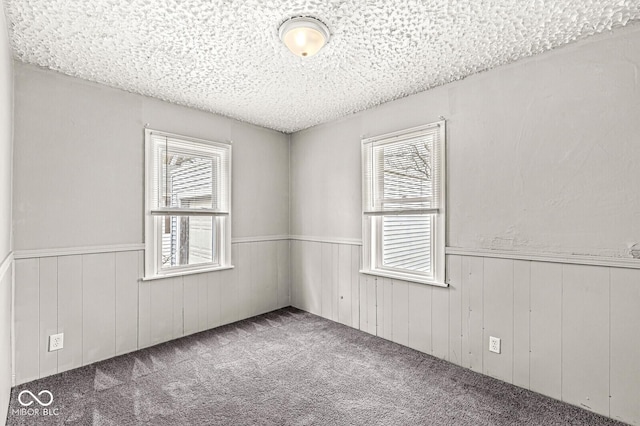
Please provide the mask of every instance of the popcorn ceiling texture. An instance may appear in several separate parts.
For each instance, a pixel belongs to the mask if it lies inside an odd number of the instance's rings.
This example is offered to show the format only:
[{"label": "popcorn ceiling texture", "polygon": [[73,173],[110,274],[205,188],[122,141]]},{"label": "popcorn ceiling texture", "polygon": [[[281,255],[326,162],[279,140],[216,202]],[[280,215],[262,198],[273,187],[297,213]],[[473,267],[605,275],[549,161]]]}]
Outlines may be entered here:
[{"label": "popcorn ceiling texture", "polygon": [[[443,84],[601,32],[625,25],[640,18],[640,0],[475,0],[340,1],[300,0],[283,1],[267,0],[92,0],[5,0],[12,47],[16,59],[88,80],[227,116],[284,132],[293,132]],[[278,27],[287,17],[311,14],[326,23],[332,34],[331,42],[318,54],[310,58],[297,58],[278,39]]]}]

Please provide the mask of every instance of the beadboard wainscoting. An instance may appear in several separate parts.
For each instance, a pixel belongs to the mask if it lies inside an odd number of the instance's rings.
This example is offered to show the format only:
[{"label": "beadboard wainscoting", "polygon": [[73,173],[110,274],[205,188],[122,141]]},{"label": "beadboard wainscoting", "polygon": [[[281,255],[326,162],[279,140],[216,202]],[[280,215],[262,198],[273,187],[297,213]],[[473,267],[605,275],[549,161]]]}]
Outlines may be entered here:
[{"label": "beadboard wainscoting", "polygon": [[359,273],[360,265],[360,246],[351,244],[341,244],[333,242],[324,242],[317,240],[291,240],[291,272],[292,288],[291,297],[293,306],[306,311],[360,330],[361,326],[359,288],[361,277]]},{"label": "beadboard wainscoting", "polygon": [[0,424],[4,424],[2,416],[6,414],[10,398],[12,360],[12,315],[13,309],[12,305],[14,262],[12,253],[10,253],[4,260],[0,260],[0,370]]},{"label": "beadboard wainscoting", "polygon": [[[138,250],[26,258],[16,260],[15,319],[16,336],[15,347],[15,384],[20,384],[201,331],[267,312],[290,305],[289,254],[289,241],[264,238],[232,244],[234,269],[143,282],[144,251]],[[48,352],[48,335],[64,332],[64,349],[53,352]]]},{"label": "beadboard wainscoting", "polygon": [[[640,340],[637,326],[640,322],[640,269],[457,255],[447,255],[448,289],[359,274],[360,247],[356,245],[297,240],[291,242],[292,302],[293,306],[432,355],[481,373],[631,424],[640,424]],[[489,352],[489,336],[501,338],[501,354]]]}]

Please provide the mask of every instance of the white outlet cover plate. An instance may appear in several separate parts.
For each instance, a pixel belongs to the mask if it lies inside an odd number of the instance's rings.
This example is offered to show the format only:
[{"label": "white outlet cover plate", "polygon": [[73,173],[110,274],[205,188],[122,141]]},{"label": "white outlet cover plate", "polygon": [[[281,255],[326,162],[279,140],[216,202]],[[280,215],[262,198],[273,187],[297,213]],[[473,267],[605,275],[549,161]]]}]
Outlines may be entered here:
[{"label": "white outlet cover plate", "polygon": [[501,347],[500,349],[501,343],[501,339],[496,337],[490,336],[489,347],[489,351],[492,352],[500,354],[499,353],[501,352]]},{"label": "white outlet cover plate", "polygon": [[55,351],[59,350],[63,348],[64,339],[64,335],[63,333],[59,333],[59,334],[50,335],[49,338],[49,351]]}]

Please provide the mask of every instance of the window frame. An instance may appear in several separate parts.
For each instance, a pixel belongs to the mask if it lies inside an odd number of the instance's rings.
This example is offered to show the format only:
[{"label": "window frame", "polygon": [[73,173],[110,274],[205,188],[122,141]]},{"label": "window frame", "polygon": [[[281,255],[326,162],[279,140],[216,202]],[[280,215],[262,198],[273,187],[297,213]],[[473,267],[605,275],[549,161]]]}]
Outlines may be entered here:
[{"label": "window frame", "polygon": [[[152,129],[145,127],[145,206],[144,210],[145,264],[143,281],[228,269],[233,268],[231,261],[231,223],[232,213],[231,208],[232,148],[231,142],[221,142],[201,139]],[[194,144],[186,150],[196,155],[201,154],[203,158],[220,158],[220,153],[215,151],[226,150],[228,158],[227,172],[229,176],[225,177],[228,208],[223,212],[212,209],[193,208],[195,209],[169,207],[161,208],[154,205],[153,193],[159,189],[154,184],[154,173],[159,171],[154,166],[154,137],[162,137],[169,138],[184,144]],[[216,233],[212,238],[212,246],[215,250],[215,257],[209,262],[190,265],[178,265],[168,268],[162,268],[162,239],[163,219],[167,217],[199,216],[210,217],[212,221],[212,230]],[[218,165],[217,177],[221,177],[224,172]]]},{"label": "window frame", "polygon": [[[448,286],[445,279],[446,269],[445,248],[446,244],[446,120],[440,120],[435,122],[373,137],[362,139],[361,144],[362,212],[362,268],[360,272],[365,274],[400,280],[444,287]],[[413,140],[417,138],[429,134],[435,135],[433,150],[434,154],[433,162],[437,174],[434,179],[436,186],[438,204],[436,208],[421,209],[417,212],[410,209],[401,209],[390,211],[368,207],[368,192],[375,193],[374,188],[380,180],[376,178],[375,167],[368,165],[367,161],[374,162],[374,148],[384,145]],[[384,216],[404,214],[426,214],[431,215],[431,274],[422,274],[396,268],[383,266],[382,231]]]}]

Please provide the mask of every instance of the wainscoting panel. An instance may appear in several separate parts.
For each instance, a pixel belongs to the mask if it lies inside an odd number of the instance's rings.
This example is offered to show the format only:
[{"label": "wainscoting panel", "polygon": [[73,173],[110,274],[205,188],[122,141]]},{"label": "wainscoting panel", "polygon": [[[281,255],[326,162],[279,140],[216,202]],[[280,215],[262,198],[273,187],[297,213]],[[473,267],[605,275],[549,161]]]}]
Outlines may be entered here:
[{"label": "wainscoting panel", "polygon": [[290,306],[291,302],[290,294],[291,292],[290,265],[290,240],[281,240],[276,242],[277,248],[277,304],[278,308]]},{"label": "wainscoting panel", "polygon": [[251,279],[250,284],[251,306],[251,316],[260,314],[274,310],[277,306],[277,250],[274,241],[268,241],[261,243],[246,243],[251,245],[250,257],[246,263],[251,264]]},{"label": "wainscoting panel", "polygon": [[375,280],[377,283],[377,314],[378,326],[377,328],[379,336],[389,340],[393,340],[393,283],[391,279],[385,278]]},{"label": "wainscoting panel", "polygon": [[[484,292],[483,297],[484,301],[483,338],[483,374],[511,383],[513,382],[513,314],[514,310],[513,305],[514,300],[513,259],[484,259]],[[490,336],[500,337],[501,341],[501,353],[497,354],[489,351],[488,344]]]},{"label": "wainscoting panel", "polygon": [[290,268],[291,290],[290,294],[291,298],[291,304],[298,307],[302,305],[301,294],[302,287],[301,272],[302,264],[301,247],[302,243],[300,241],[292,240],[290,242]]},{"label": "wainscoting panel", "polygon": [[391,340],[405,346],[408,346],[409,340],[409,288],[407,283],[402,282],[397,282],[392,286],[391,295],[392,316],[391,321]]},{"label": "wainscoting panel", "polygon": [[[141,250],[54,256],[16,260],[15,323],[16,385],[36,379],[232,322],[289,305],[291,290],[290,279],[289,240],[258,240],[232,244],[233,269],[142,282],[144,254]],[[48,353],[48,335],[64,332],[64,349]]]},{"label": "wainscoting panel", "polygon": [[369,307],[369,330],[370,334],[376,334],[377,330],[377,305],[378,301],[377,294],[377,282],[376,278],[371,276],[367,276],[368,287],[367,296],[367,303]]},{"label": "wainscoting panel", "polygon": [[[195,277],[197,281],[197,295],[198,299],[197,303],[198,331],[202,331],[207,329],[209,322],[209,311],[208,307],[209,283],[208,274],[197,274]],[[238,309],[237,305],[235,309]],[[185,306],[185,310],[187,309]]]},{"label": "wainscoting panel", "polygon": [[237,268],[238,278],[237,284],[238,288],[240,302],[238,306],[240,318],[246,318],[252,316],[253,311],[251,306],[253,298],[251,291],[252,270],[254,267],[251,262],[252,256],[251,243],[238,244],[238,256],[234,261]]},{"label": "wainscoting panel", "polygon": [[525,388],[529,388],[530,384],[530,311],[531,307],[530,302],[530,291],[531,261],[514,260],[513,267],[514,292],[513,315],[513,384]]},{"label": "wainscoting panel", "polygon": [[319,281],[321,285],[321,315],[325,318],[337,321],[337,316],[333,309],[334,307],[334,301],[337,301],[337,295],[334,290],[334,276],[332,267],[333,261],[333,248],[336,244],[321,244],[321,275]]},{"label": "wainscoting panel", "polygon": [[338,277],[337,281],[338,285],[338,322],[352,327],[353,318],[352,317],[352,265],[351,259],[352,253],[351,247],[346,245],[337,245],[338,251]]},{"label": "wainscoting panel", "polygon": [[45,346],[45,350],[40,350],[40,375],[47,375],[56,374],[58,367],[58,351],[48,352],[48,336],[57,333],[58,327],[58,307],[57,303],[58,281],[58,267],[56,258],[44,258],[39,260],[39,338],[40,344]]},{"label": "wainscoting panel", "polygon": [[550,396],[557,399],[561,399],[561,385],[562,373],[561,369],[562,355],[562,264],[537,262],[531,262],[530,281],[531,290],[530,333],[530,389],[536,392]]},{"label": "wainscoting panel", "polygon": [[119,252],[115,254],[116,258],[116,264],[115,268],[116,276],[116,315],[115,319],[116,323],[116,355],[127,353],[137,349],[138,296],[137,282],[139,269],[138,260],[138,252]]},{"label": "wainscoting panel", "polygon": [[584,407],[601,414],[609,415],[609,391],[610,311],[610,291],[609,268],[604,267],[577,265],[563,265],[562,290],[562,399],[572,404]]},{"label": "wainscoting panel", "polygon": [[610,404],[611,416],[616,419],[633,424],[640,424],[640,332],[638,328],[640,321],[640,270],[612,268],[610,285],[611,293],[611,313],[610,380]]},{"label": "wainscoting panel", "polygon": [[[640,323],[640,270],[609,266],[533,261],[511,258],[447,255],[447,288],[428,286],[360,274],[357,283],[358,294],[359,328],[364,331],[514,384],[632,424],[640,424],[640,335],[636,326]],[[329,295],[341,303],[345,283],[339,282],[339,295],[322,289],[332,289],[333,270],[337,267],[339,280],[346,275],[340,270],[349,243],[305,241],[299,236],[292,244],[292,288],[294,305],[305,310],[311,305],[308,295],[322,296],[322,306],[332,306]],[[501,354],[488,351],[489,335],[501,338]],[[342,323],[342,311],[336,319],[331,309],[322,309],[318,314]],[[327,262],[325,254],[333,253],[333,246],[338,246],[338,265]]]},{"label": "wainscoting panel", "polygon": [[199,281],[200,275],[190,275],[183,278],[184,294],[184,334],[189,335],[201,331],[199,323],[199,303],[200,299],[199,292]]},{"label": "wainscoting panel", "polygon": [[[141,281],[143,254],[140,250],[15,260],[16,384],[22,383],[112,356],[255,315],[263,310],[292,305],[514,384],[632,424],[640,424],[640,339],[636,328],[640,320],[640,270],[609,266],[577,265],[507,258],[447,255],[449,288],[434,287],[360,274],[360,246],[349,243],[297,240],[240,242],[232,245],[235,269],[152,281]],[[48,334],[65,332],[65,348],[57,353],[47,353]],[[495,354],[488,351],[488,336],[501,337],[502,354]]]},{"label": "wainscoting panel", "polygon": [[[82,255],[76,255],[57,257],[58,265],[58,332],[64,333],[65,348],[58,352],[58,373],[82,366],[82,359],[83,349],[82,342],[83,332],[82,327],[83,323],[82,298]],[[135,300],[137,304],[138,297],[136,293]],[[137,305],[136,307],[136,322],[137,320]],[[137,327],[133,331],[137,334]],[[72,342],[80,342],[75,344]]]},{"label": "wainscoting panel", "polygon": [[449,335],[450,333],[449,314],[450,294],[448,288],[442,287],[433,287],[431,305],[424,308],[430,313],[432,326],[431,335],[431,340],[432,354],[446,360],[450,359]]},{"label": "wainscoting panel", "polygon": [[[376,282],[374,277],[367,275],[360,275],[359,284],[359,313],[360,317],[359,324],[361,330],[374,335],[376,334]],[[296,288],[295,284],[292,290]]]},{"label": "wainscoting panel", "polygon": [[[174,285],[182,280],[182,277],[159,280],[150,283],[150,309],[149,313],[150,317],[150,345],[154,345],[174,338],[174,331],[173,327],[174,317],[174,305],[173,301]],[[204,300],[207,300],[205,296]]]},{"label": "wainscoting panel", "polygon": [[[291,240],[291,282],[297,284],[291,287],[291,304],[304,310],[355,328],[360,328],[375,335],[376,323],[376,291],[374,279],[368,280],[367,276],[359,273],[361,263],[359,246],[352,244],[342,244],[335,242],[329,242],[298,240]],[[391,296],[387,299],[392,302]]]},{"label": "wainscoting panel", "polygon": [[180,278],[175,279],[173,289],[173,337],[171,338],[176,338],[184,336],[184,307],[183,281],[180,276]]},{"label": "wainscoting panel", "polygon": [[[207,289],[206,296],[203,295],[206,303],[207,315],[207,329],[217,327],[221,325],[221,273],[209,273],[203,274],[203,278],[206,278],[206,285]],[[174,286],[174,305],[174,320],[174,336],[179,337],[184,336],[184,328],[180,329],[180,321],[181,315],[175,315],[180,313],[184,306],[180,303],[182,299],[182,291]]]},{"label": "wainscoting panel", "polygon": [[[239,306],[239,294],[237,282],[238,268],[226,270],[221,272],[221,302],[221,323],[226,324],[238,321],[240,317],[238,306]],[[232,259],[237,259],[239,255],[238,252],[238,244],[232,244]]]},{"label": "wainscoting panel", "polygon": [[332,296],[331,303],[331,308],[333,320],[339,322],[339,296],[340,298],[339,289],[339,244],[332,244],[331,257],[331,271],[330,269],[331,277],[331,292]]},{"label": "wainscoting panel", "polygon": [[[13,313],[12,309],[13,291],[13,283],[14,261],[13,254],[9,253],[7,257],[0,261],[0,412],[0,416],[5,416],[9,402],[13,377],[12,344],[12,321]],[[0,422],[0,424],[4,424],[4,417]]]},{"label": "wainscoting panel", "polygon": [[[150,313],[151,308],[150,295],[150,288],[154,281],[138,281],[139,300],[138,321],[138,348],[143,348],[151,346],[151,340],[150,331],[151,327],[150,320],[151,322]],[[143,277],[143,274],[139,275]]]},{"label": "wainscoting panel", "polygon": [[[83,337],[82,341],[83,349],[83,366],[115,356],[115,257],[115,253],[93,254],[83,255],[82,259],[83,305]],[[41,378],[56,372],[41,373]],[[71,345],[75,342],[64,342]],[[41,341],[41,346],[47,343]],[[58,258],[46,258],[56,260]]]},{"label": "wainscoting panel", "polygon": [[430,310],[425,309],[425,306],[432,306],[432,287],[413,283],[408,283],[408,341],[407,346],[425,353],[432,353],[432,340],[431,336],[432,328]]},{"label": "wainscoting panel", "polygon": [[298,261],[292,269],[296,274],[296,285],[298,286],[296,290],[296,305],[308,312],[318,315],[322,315],[322,287],[321,283],[322,263],[322,243],[317,242],[295,241],[297,250],[296,256]]},{"label": "wainscoting panel", "polygon": [[[360,246],[352,245],[351,250],[351,297],[349,301],[351,306],[351,324],[347,324],[355,328],[360,328],[360,305],[361,301],[359,293],[361,281],[365,278],[358,273],[361,267],[361,253]],[[346,287],[344,291],[349,291]]]},{"label": "wainscoting panel", "polygon": [[478,372],[483,372],[483,356],[485,346],[483,336],[483,316],[484,263],[482,258],[470,257],[462,257],[462,308],[463,312],[462,337],[463,366]]},{"label": "wainscoting panel", "polygon": [[[457,365],[462,365],[462,326],[463,322],[462,301],[462,260],[460,256],[452,255],[447,257],[447,276],[449,299],[449,361]],[[422,351],[429,353],[431,351]]]},{"label": "wainscoting panel", "polygon": [[[39,259],[23,259],[15,261],[15,313],[14,317],[15,325],[15,364],[16,384],[24,383],[40,377],[39,359],[40,357],[39,308]],[[42,351],[46,349],[43,343]]]}]

